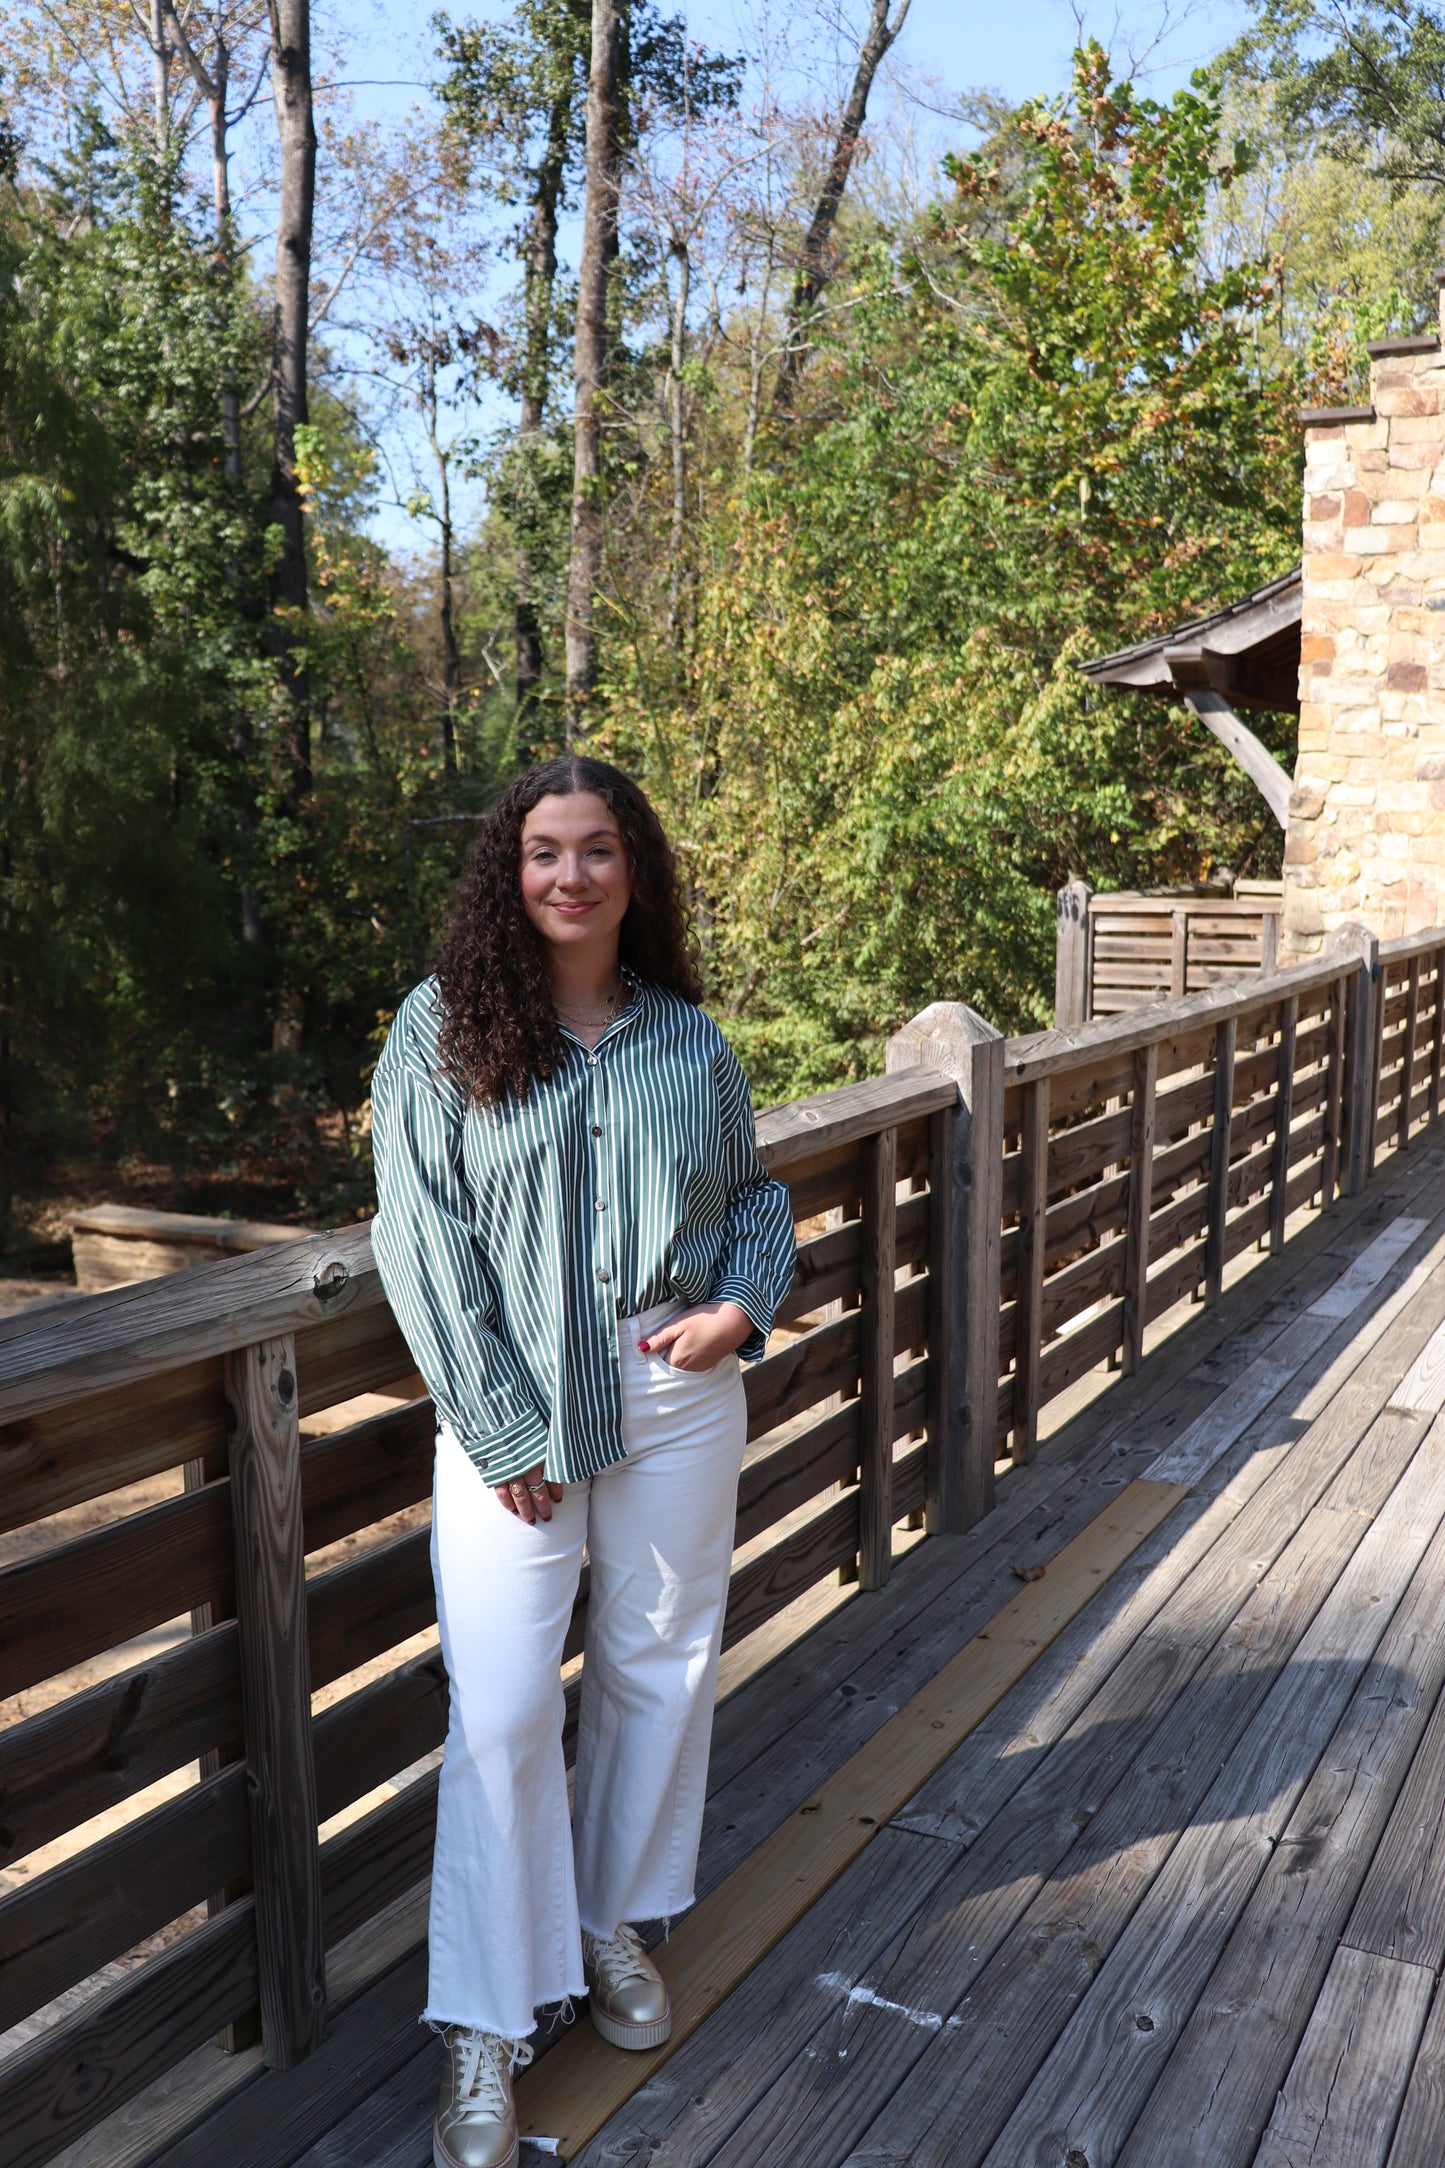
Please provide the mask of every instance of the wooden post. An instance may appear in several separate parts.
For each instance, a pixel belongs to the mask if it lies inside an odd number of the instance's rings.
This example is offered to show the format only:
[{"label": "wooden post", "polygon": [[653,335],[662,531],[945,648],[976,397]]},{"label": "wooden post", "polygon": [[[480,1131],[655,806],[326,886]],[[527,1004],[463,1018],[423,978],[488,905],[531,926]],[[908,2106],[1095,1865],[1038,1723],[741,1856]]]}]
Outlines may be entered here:
[{"label": "wooden post", "polygon": [[1321,1210],[1329,1210],[1335,1202],[1342,1161],[1343,1116],[1346,1056],[1346,1015],[1349,981],[1342,976],[1331,986],[1326,1064],[1326,1115],[1322,1157],[1320,1200]]},{"label": "wooden post", "polygon": [[1418,1029],[1421,968],[1419,956],[1409,959],[1407,1002],[1397,1125],[1397,1144],[1402,1150],[1410,1140],[1411,1106],[1415,1086],[1416,1054],[1415,1042]]},{"label": "wooden post", "polygon": [[1044,1273],[1046,1260],[1046,1220],[1049,1156],[1050,1082],[1047,1076],[1024,1085],[1022,1144],[1020,1162],[1020,1201],[1018,1257],[1018,1289],[1015,1311],[1014,1422],[1010,1444],[1015,1463],[1030,1462],[1037,1443]]},{"label": "wooden post", "polygon": [[1290,1135],[1293,1111],[1295,1057],[1298,1017],[1298,996],[1290,995],[1281,1005],[1270,1206],[1269,1248],[1272,1254],[1277,1254],[1284,1248],[1289,1174]]},{"label": "wooden post", "polygon": [[224,1359],[224,1384],[230,1419],[230,1461],[242,1691],[265,2060],[272,2068],[289,2069],[317,2047],[326,2031],[326,1994],[301,1508],[298,1402],[294,1340],[288,1335],[240,1349]]},{"label": "wooden post", "polygon": [[930,1533],[963,1533],[993,1508],[997,1443],[1004,1074],[1004,1039],[987,1021],[960,1003],[934,1003],[889,1039],[886,1064],[890,1070],[926,1064],[953,1078],[958,1086],[958,1107],[938,1120],[932,1130],[930,1283],[926,1524]]},{"label": "wooden post", "polygon": [[1372,1042],[1369,1066],[1369,1113],[1366,1127],[1367,1177],[1374,1169],[1378,1147],[1378,1123],[1382,1085],[1384,1019],[1389,989],[1389,966],[1379,960],[1377,943],[1376,960],[1372,978]]},{"label": "wooden post", "polygon": [[896,1130],[891,1128],[866,1139],[863,1144],[861,1249],[863,1301],[861,1314],[860,1501],[859,1583],[864,1591],[884,1587],[891,1572],[896,1240]]},{"label": "wooden post", "polygon": [[1380,974],[1378,937],[1361,921],[1348,921],[1329,935],[1323,954],[1339,959],[1346,989],[1340,1127],[1339,1188],[1346,1197],[1360,1194],[1373,1164],[1373,1107],[1375,1096],[1376,990]]},{"label": "wooden post", "polygon": [[1088,1021],[1092,1011],[1092,925],[1089,906],[1095,891],[1086,880],[1075,878],[1056,891],[1056,976],[1055,1027],[1066,1028]]},{"label": "wooden post", "polygon": [[1441,1093],[1442,1056],[1445,1052],[1445,985],[1445,946],[1434,952],[1433,998],[1428,1117],[1432,1128],[1439,1118]]},{"label": "wooden post", "polygon": [[1261,930],[1260,941],[1261,955],[1260,970],[1261,976],[1274,975],[1278,969],[1280,912],[1264,909],[1261,914]]},{"label": "wooden post", "polygon": [[1170,999],[1184,999],[1187,992],[1189,914],[1183,907],[1175,907],[1171,915]]},{"label": "wooden post", "polygon": [[1222,1290],[1225,1261],[1225,1225],[1228,1206],[1228,1179],[1231,1153],[1236,1024],[1233,1018],[1220,1023],[1216,1032],[1211,1148],[1205,1264],[1205,1299],[1208,1304],[1218,1300]]},{"label": "wooden post", "polygon": [[1152,1193],[1158,1044],[1153,1042],[1134,1053],[1133,1068],[1123,1330],[1121,1366],[1124,1376],[1133,1375],[1142,1359],[1147,1317],[1147,1280]]},{"label": "wooden post", "polygon": [[1373,1137],[1376,1043],[1375,1016],[1379,971],[1378,938],[1362,926],[1350,929],[1344,945],[1358,959],[1357,968],[1351,975],[1348,1016],[1345,1085],[1345,1123],[1348,1142],[1345,1181],[1346,1195],[1355,1196],[1363,1190],[1374,1162]]}]

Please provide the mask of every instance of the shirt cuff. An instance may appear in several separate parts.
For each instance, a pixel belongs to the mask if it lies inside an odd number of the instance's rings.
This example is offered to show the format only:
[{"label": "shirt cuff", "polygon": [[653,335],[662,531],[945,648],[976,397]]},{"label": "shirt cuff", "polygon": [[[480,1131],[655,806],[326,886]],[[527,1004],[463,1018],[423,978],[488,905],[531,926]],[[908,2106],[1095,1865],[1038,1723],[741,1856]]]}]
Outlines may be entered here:
[{"label": "shirt cuff", "polygon": [[501,1430],[489,1433],[485,1438],[461,1441],[468,1456],[484,1476],[489,1485],[496,1486],[545,1462],[549,1440],[547,1427],[536,1410],[527,1410]]},{"label": "shirt cuff", "polygon": [[757,1361],[765,1353],[772,1320],[773,1306],[764,1302],[755,1284],[741,1277],[725,1276],[710,1291],[708,1301],[730,1301],[744,1310],[755,1328],[736,1351],[743,1361]]}]

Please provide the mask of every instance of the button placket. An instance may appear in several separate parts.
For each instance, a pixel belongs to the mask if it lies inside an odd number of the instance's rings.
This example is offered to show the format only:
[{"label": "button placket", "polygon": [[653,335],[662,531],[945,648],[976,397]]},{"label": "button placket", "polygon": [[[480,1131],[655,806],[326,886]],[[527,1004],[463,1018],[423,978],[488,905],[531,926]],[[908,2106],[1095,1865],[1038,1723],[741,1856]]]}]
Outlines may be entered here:
[{"label": "button placket", "polygon": [[604,1091],[601,1064],[591,1055],[588,1066],[599,1073],[587,1079],[588,1127],[593,1146],[591,1170],[594,1190],[593,1247],[596,1280],[600,1288],[608,1291],[601,1300],[609,1352],[614,1363],[618,1360],[617,1304],[610,1291],[614,1288],[616,1263],[608,1230],[607,1199],[601,1192],[605,1186],[606,1170],[602,1140],[605,1134],[603,1097]]}]

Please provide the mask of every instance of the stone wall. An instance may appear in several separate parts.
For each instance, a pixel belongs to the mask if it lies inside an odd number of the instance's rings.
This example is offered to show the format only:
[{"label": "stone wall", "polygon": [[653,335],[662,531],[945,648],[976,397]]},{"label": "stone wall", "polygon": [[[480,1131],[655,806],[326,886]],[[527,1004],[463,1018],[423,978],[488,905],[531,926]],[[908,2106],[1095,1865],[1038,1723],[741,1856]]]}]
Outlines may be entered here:
[{"label": "stone wall", "polygon": [[1307,414],[1299,751],[1285,849],[1282,951],[1295,959],[1317,953],[1326,935],[1345,919],[1362,919],[1383,939],[1426,927],[1445,918],[1445,359],[1437,337],[1382,342],[1371,349],[1371,406]]}]

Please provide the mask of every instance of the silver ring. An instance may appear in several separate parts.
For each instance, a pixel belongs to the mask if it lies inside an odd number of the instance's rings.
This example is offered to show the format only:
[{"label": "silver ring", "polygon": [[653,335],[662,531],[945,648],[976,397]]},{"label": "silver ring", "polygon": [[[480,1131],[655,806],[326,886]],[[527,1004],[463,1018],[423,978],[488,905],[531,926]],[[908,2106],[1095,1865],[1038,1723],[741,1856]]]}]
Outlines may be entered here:
[{"label": "silver ring", "polygon": [[532,1495],[539,1495],[543,1493],[549,1488],[546,1483],[538,1485],[528,1485],[527,1488]]}]

